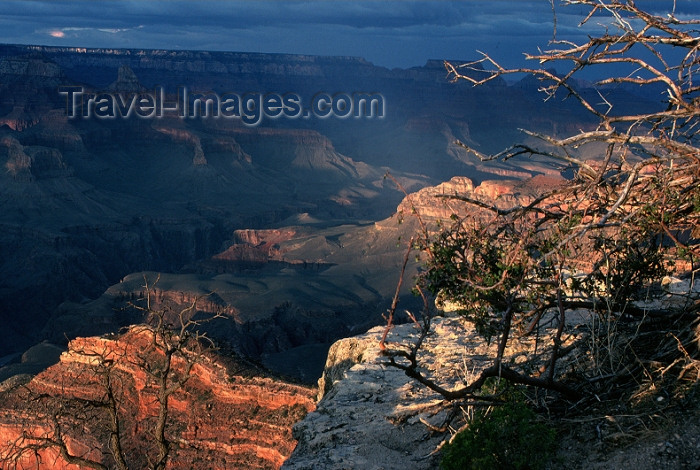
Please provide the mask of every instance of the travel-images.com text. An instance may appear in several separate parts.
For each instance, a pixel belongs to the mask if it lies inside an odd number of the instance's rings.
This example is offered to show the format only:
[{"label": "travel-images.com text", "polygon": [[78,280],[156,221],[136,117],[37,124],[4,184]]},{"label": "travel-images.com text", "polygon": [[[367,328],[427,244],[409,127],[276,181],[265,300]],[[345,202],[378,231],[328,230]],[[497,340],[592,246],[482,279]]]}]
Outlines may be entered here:
[{"label": "travel-images.com text", "polygon": [[57,93],[66,98],[66,115],[70,118],[94,118],[103,119],[128,118],[135,116],[141,118],[160,118],[167,115],[183,118],[217,118],[240,119],[246,126],[256,126],[266,118],[275,119],[282,117],[292,119],[316,117],[317,118],[384,118],[386,111],[386,104],[383,95],[379,93],[358,92],[350,93],[339,92],[333,94],[322,92],[316,93],[309,102],[309,106],[302,106],[306,101],[297,93],[265,93],[249,92],[244,94],[230,93],[189,93],[187,87],[178,87],[175,97],[166,95],[164,88],[159,86],[155,87],[154,93],[140,92],[121,93],[109,92],[86,92],[82,86],[60,86]]}]

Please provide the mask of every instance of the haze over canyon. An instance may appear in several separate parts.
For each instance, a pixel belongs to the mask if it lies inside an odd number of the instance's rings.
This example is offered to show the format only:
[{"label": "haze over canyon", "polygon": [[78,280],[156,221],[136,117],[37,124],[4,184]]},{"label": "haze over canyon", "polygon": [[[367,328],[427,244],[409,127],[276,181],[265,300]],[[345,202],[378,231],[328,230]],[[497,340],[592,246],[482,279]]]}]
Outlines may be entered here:
[{"label": "haze over canyon", "polygon": [[[95,338],[143,322],[142,311],[132,306],[146,297],[144,282],[152,283],[154,308],[188,306],[196,298],[199,315],[218,313],[223,317],[209,324],[210,335],[246,372],[245,386],[280,390],[291,398],[276,402],[262,391],[253,399],[258,413],[247,420],[269,428],[282,414],[285,421],[312,407],[310,390],[276,381],[282,378],[308,385],[320,378],[330,343],[380,324],[395,291],[407,242],[416,226],[410,215],[415,206],[432,219],[449,218],[450,212],[436,201],[435,194],[470,193],[489,200],[518,201],[562,180],[566,169],[538,159],[483,163],[454,142],[460,140],[483,152],[495,152],[525,137],[518,129],[559,135],[596,125],[569,99],[542,100],[537,81],[530,78],[511,83],[496,79],[481,87],[449,82],[440,59],[410,69],[386,69],[360,58],[273,54],[1,45],[0,54],[0,381],[42,373],[34,383],[38,390],[67,371],[80,377],[80,351],[102,340],[111,349],[121,343]],[[160,87],[172,101],[179,87],[202,94],[296,94],[305,106],[317,95],[377,94],[383,98],[383,116],[348,118],[309,116],[265,117],[252,126],[241,120],[206,117],[182,119],[172,114],[151,118],[69,117],[63,87],[79,87],[87,93],[152,93]],[[287,432],[278,430],[285,442],[282,455],[261,444],[250,444],[256,457],[249,461],[232,451],[210,458],[278,467],[294,447]],[[233,366],[215,362],[199,371],[188,393],[201,394],[207,380],[216,385],[211,393],[234,401],[221,386]],[[631,87],[617,86],[606,90],[618,106],[630,110],[648,108],[648,102]],[[192,438],[206,448],[209,437],[194,435],[201,424],[182,420]],[[408,309],[417,303],[406,285],[400,303]],[[143,341],[131,329],[125,340]],[[414,196],[409,201],[393,180]],[[596,93],[580,81],[581,93]],[[420,268],[411,262],[409,276]],[[247,442],[245,433],[231,438]],[[0,419],[12,424],[6,413]]]}]

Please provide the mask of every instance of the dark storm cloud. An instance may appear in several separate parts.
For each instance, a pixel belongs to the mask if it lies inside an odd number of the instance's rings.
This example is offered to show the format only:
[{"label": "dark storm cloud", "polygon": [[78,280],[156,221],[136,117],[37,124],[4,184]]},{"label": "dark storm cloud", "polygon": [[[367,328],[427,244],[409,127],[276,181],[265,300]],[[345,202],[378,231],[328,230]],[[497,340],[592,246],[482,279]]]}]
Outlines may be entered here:
[{"label": "dark storm cloud", "polygon": [[[478,49],[492,52],[507,61],[518,61],[522,51],[533,52],[539,47],[545,47],[552,36],[552,12],[549,0],[506,0],[443,2],[385,1],[155,1],[31,1],[3,0],[0,4],[0,42],[97,47],[198,49],[362,56],[380,65],[404,67],[423,64],[427,58],[472,58]],[[558,33],[570,39],[582,38],[593,24],[585,28],[576,28],[584,9],[575,7],[557,8]],[[677,0],[678,17],[700,15],[700,1]],[[638,0],[655,11],[666,13],[673,4],[672,0]]]}]

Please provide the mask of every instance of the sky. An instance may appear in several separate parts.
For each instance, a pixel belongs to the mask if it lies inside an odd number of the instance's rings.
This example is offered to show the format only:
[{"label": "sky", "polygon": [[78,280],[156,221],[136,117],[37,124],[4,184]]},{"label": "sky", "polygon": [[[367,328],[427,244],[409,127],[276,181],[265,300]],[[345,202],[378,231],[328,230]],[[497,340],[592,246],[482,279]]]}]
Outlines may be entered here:
[{"label": "sky", "polygon": [[[477,50],[487,52],[504,64],[513,66],[522,64],[523,52],[537,52],[538,47],[545,49],[553,34],[553,15],[550,0],[383,1],[375,0],[346,1],[338,0],[292,1],[278,0],[249,1],[199,0],[121,0],[117,1],[59,0],[0,0],[0,43],[88,47],[213,50],[322,55],[345,55],[362,57],[380,66],[405,68],[423,65],[429,59],[468,60],[479,57]],[[558,39],[581,40],[595,28],[603,28],[598,22],[578,28],[584,10],[579,6],[560,7],[555,0]],[[638,4],[655,11],[670,11],[675,2],[677,16],[700,18],[700,0],[638,0]]]}]

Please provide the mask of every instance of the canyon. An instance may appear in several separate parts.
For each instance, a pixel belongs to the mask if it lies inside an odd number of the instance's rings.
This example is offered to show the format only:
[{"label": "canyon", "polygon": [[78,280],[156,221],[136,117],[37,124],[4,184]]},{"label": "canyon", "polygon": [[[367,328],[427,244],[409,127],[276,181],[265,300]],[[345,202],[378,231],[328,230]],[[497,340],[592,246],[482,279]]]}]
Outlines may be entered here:
[{"label": "canyon", "polygon": [[[81,369],[80,351],[100,345],[108,349],[142,341],[132,327],[143,322],[144,298],[152,298],[152,308],[178,310],[194,303],[198,315],[220,315],[207,330],[222,352],[192,375],[192,389],[176,400],[176,419],[204,462],[244,462],[251,468],[279,467],[295,446],[289,430],[292,422],[313,408],[311,385],[322,375],[329,347],[337,340],[364,332],[381,323],[395,291],[407,242],[418,228],[415,209],[432,222],[448,218],[453,209],[442,196],[465,193],[504,205],[527,200],[538,190],[561,183],[566,168],[535,159],[524,162],[482,162],[455,143],[459,140],[484,152],[498,151],[522,135],[518,129],[558,133],[592,126],[592,122],[567,100],[542,101],[536,83],[493,81],[483,88],[448,82],[442,60],[405,70],[380,68],[360,58],[216,52],[71,48],[0,45],[0,387],[4,397],[0,425],[4,442],[16,442],[25,423],[42,430],[41,413],[26,402],[25,385],[39,394],[55,391],[64,376],[77,380],[64,399],[95,394],[94,378]],[[387,113],[382,119],[266,119],[254,127],[234,119],[180,119],[171,115],[150,119],[69,118],[59,86],[80,86],[90,93],[153,90],[159,85],[173,94],[180,85],[201,93],[294,93],[309,99],[318,93],[382,93]],[[191,422],[184,411],[195,405],[198,416],[208,416],[208,406],[227,407],[213,423]],[[621,105],[633,109],[642,99],[629,88],[610,89]],[[70,437],[76,448],[102,455],[100,439],[84,441]],[[418,307],[407,284],[399,294],[402,309]],[[175,468],[192,458],[184,446],[172,461]],[[230,360],[248,372],[240,377],[218,362]],[[405,277],[409,278],[420,269],[420,260],[411,260]],[[144,380],[135,370],[124,370],[135,385]],[[149,414],[133,391],[136,413]],[[289,402],[274,404],[275,396],[289,396]],[[234,421],[242,434],[230,434]],[[280,444],[272,449],[270,435]]]},{"label": "canyon", "polygon": [[[479,183],[485,180],[519,178],[558,171],[543,163],[529,162],[519,167],[509,163],[484,164],[453,143],[457,138],[484,151],[496,149],[526,123],[517,109],[537,110],[550,105],[540,102],[535,89],[498,82],[481,89],[448,82],[439,60],[409,70],[385,69],[358,58],[152,50],[112,50],[1,45],[0,50],[0,177],[0,300],[0,357],[13,355],[47,338],[46,328],[51,318],[64,315],[67,306],[93,301],[119,280],[139,271],[196,273],[210,270],[249,271],[252,259],[243,259],[235,239],[237,231],[295,227],[300,234],[327,229],[326,235],[313,238],[316,252],[289,262],[264,263],[265,269],[342,268],[319,263],[320,251],[332,252],[342,234],[390,216],[404,196],[385,175],[389,170],[408,192],[462,175]],[[290,90],[306,98],[321,92],[380,92],[386,100],[386,116],[381,119],[271,119],[252,127],[235,120],[164,117],[157,119],[88,119],[66,117],[66,98],[57,92],[60,86],[82,86],[88,91],[149,90],[158,85],[174,91],[180,84],[204,92],[282,92]],[[537,123],[536,130],[585,125],[584,119],[558,103],[547,114],[551,120]],[[381,285],[374,295],[362,294],[350,303],[378,305],[392,293]],[[294,296],[285,292],[275,298],[273,307],[295,302]],[[359,269],[355,284],[372,286]],[[350,312],[345,325],[359,324]],[[270,316],[268,307],[257,315]],[[342,304],[335,311],[344,317]]]},{"label": "canyon", "polygon": [[[423,451],[427,455],[440,440],[422,438],[426,431],[419,417],[441,415],[440,399],[410,381],[400,370],[385,369],[377,346],[382,326],[363,336],[335,341],[326,361],[326,350],[339,330],[342,337],[362,332],[377,322],[375,309],[363,313],[358,306],[382,301],[377,289],[388,290],[395,286],[398,273],[404,249],[396,249],[396,241],[419,229],[415,211],[431,227],[451,213],[450,202],[437,196],[469,196],[506,205],[525,202],[535,193],[564,181],[553,177],[533,179],[529,182],[475,183],[465,177],[456,177],[445,183],[407,195],[390,218],[362,226],[312,230],[302,227],[235,231],[227,248],[199,265],[198,272],[174,274],[149,272],[129,274],[96,300],[80,304],[64,303],[46,327],[47,340],[25,352],[20,361],[0,368],[0,458],[20,468],[42,468],[42,462],[52,462],[53,468],[80,468],[64,460],[55,445],[33,451],[30,445],[55,436],[59,428],[69,453],[112,466],[107,446],[105,414],[81,412],[87,401],[105,400],[104,363],[114,362],[109,374],[119,377],[120,416],[130,465],[141,466],[154,445],[148,433],[157,413],[154,386],[144,364],[159,364],[158,354],[151,351],[151,329],[128,325],[144,323],[143,311],[133,308],[148,297],[150,309],[179,309],[196,302],[198,315],[221,315],[206,331],[228,348],[198,356],[185,386],[171,397],[169,428],[174,445],[168,468],[280,468],[313,468],[320,464],[331,466],[364,466],[376,451],[372,446],[359,452],[355,443],[338,449],[338,442],[374,441],[382,448],[399,438],[404,449],[399,455],[387,454],[387,464],[434,465],[435,458],[415,460]],[[274,282],[295,293],[294,304],[276,308],[270,301],[280,295],[270,288]],[[454,363],[445,347],[458,354],[463,349],[438,341],[432,354],[440,355],[445,364]],[[324,371],[318,388],[296,385],[273,377],[285,376],[311,383]],[[411,337],[411,323],[396,328],[389,340]],[[452,339],[460,327],[452,319],[439,329]],[[369,285],[348,285],[354,272],[362,271]],[[334,284],[335,296],[325,292],[326,311],[320,304],[317,292]],[[274,310],[269,318],[247,314],[253,308]],[[355,308],[355,320],[364,322],[353,329],[344,323]],[[74,337],[62,351],[60,333],[67,331]],[[347,305],[344,316],[332,315],[330,306]],[[487,347],[471,336],[463,336],[473,348]],[[66,410],[53,425],[49,410]],[[368,417],[383,413],[383,405],[390,415],[384,421]],[[451,369],[442,368],[440,377],[457,377]],[[408,292],[402,296],[402,307],[412,306]],[[361,288],[367,292],[365,300],[353,298]],[[382,395],[406,394],[399,402]],[[357,425],[357,429],[334,423],[346,420]],[[417,272],[418,259],[409,266],[408,274]],[[415,439],[421,447],[406,455]],[[314,284],[305,296],[301,290],[314,279]],[[360,378],[347,375],[358,367]],[[302,444],[287,462],[299,439]],[[316,412],[316,395],[323,398]],[[391,441],[371,437],[375,432]],[[361,246],[366,253],[355,260]],[[292,429],[310,411],[310,417]],[[394,426],[402,427],[400,439]],[[253,305],[249,294],[257,294]],[[348,409],[353,418],[341,414]]]}]

